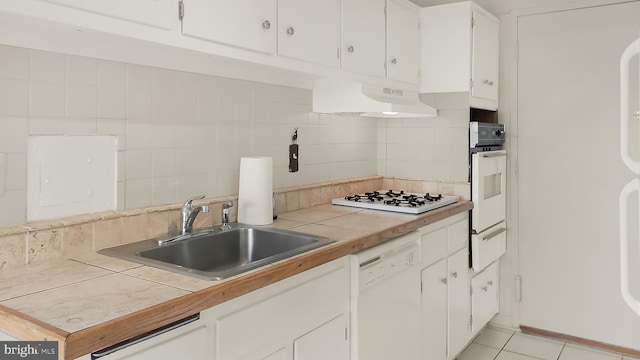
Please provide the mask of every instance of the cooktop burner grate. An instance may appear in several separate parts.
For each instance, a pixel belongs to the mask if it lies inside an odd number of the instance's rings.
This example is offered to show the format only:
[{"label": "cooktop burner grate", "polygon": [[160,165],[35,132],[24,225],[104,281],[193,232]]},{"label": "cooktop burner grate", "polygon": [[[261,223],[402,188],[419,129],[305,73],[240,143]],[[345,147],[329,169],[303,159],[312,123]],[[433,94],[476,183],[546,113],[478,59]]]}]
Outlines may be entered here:
[{"label": "cooktop burner grate", "polygon": [[406,193],[402,191],[387,190],[378,191],[366,192],[362,194],[348,195],[343,198],[333,199],[332,204],[338,205],[380,210],[418,214],[457,202],[458,196],[433,195],[429,193],[424,194]]}]

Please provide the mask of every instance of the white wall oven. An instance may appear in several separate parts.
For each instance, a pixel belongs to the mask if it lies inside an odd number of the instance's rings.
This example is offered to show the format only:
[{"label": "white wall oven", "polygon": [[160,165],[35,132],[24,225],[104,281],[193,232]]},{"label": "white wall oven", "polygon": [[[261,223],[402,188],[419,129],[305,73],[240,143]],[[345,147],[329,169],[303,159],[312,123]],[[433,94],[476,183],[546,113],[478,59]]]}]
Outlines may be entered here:
[{"label": "white wall oven", "polygon": [[500,257],[506,252],[506,162],[507,154],[503,147],[505,136],[504,124],[477,122],[471,121],[470,126],[470,171],[469,178],[471,185],[471,198],[474,204],[470,219],[470,266],[475,271],[480,271]]}]

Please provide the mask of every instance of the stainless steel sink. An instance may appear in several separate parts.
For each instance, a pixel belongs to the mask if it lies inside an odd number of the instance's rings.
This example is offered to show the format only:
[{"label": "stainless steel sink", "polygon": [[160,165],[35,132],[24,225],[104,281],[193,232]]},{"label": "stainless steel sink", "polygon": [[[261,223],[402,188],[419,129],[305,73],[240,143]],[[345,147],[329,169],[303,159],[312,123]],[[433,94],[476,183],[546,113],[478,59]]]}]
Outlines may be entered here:
[{"label": "stainless steel sink", "polygon": [[222,231],[216,228],[172,239],[162,245],[158,245],[158,240],[162,242],[168,239],[151,239],[99,250],[98,253],[123,259],[207,280],[220,280],[332,243],[334,240],[292,231],[240,224],[231,224],[231,229]]}]

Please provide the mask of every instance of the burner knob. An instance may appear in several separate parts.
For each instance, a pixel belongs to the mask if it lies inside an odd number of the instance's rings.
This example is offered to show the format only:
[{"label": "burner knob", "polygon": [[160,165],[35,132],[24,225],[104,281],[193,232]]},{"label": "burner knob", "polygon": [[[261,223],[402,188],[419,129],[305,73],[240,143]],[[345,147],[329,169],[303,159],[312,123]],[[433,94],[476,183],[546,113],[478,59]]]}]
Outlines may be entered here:
[{"label": "burner knob", "polygon": [[504,134],[504,130],[496,130],[495,133],[496,136],[500,136]]}]

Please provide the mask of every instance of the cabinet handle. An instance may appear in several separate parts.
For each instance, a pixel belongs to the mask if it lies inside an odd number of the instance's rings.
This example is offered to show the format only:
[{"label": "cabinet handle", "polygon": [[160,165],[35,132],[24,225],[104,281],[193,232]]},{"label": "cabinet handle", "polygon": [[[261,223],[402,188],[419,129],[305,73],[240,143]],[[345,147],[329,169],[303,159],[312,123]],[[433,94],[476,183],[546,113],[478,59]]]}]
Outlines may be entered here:
[{"label": "cabinet handle", "polygon": [[458,277],[458,273],[457,272],[453,272],[451,275],[453,276],[451,277],[457,278]]},{"label": "cabinet handle", "polygon": [[289,36],[293,36],[295,32],[295,31],[293,27],[288,27],[286,30],[286,32]]},{"label": "cabinet handle", "polygon": [[441,279],[441,281],[443,284],[447,284],[448,281],[446,277],[445,277]]},{"label": "cabinet handle", "polygon": [[395,65],[396,63],[397,65],[397,59],[395,58],[394,57],[391,61],[391,63]]},{"label": "cabinet handle", "polygon": [[493,286],[493,281],[488,281],[488,285],[491,286]]},{"label": "cabinet handle", "polygon": [[267,29],[266,30],[270,29],[271,25],[269,20],[265,20],[262,24],[263,29]]},{"label": "cabinet handle", "polygon": [[487,79],[483,81],[484,84],[489,86],[493,86],[494,84],[494,82]]},{"label": "cabinet handle", "polygon": [[489,291],[488,290],[488,288],[489,287],[486,286],[482,287],[482,290],[485,292]]},{"label": "cabinet handle", "polygon": [[355,49],[354,50],[354,46],[349,46],[347,49],[347,50],[349,53],[353,53]]},{"label": "cabinet handle", "polygon": [[488,235],[487,237],[482,238],[482,241],[487,241],[492,239],[505,232],[506,232],[506,228],[502,228],[493,233]]}]

